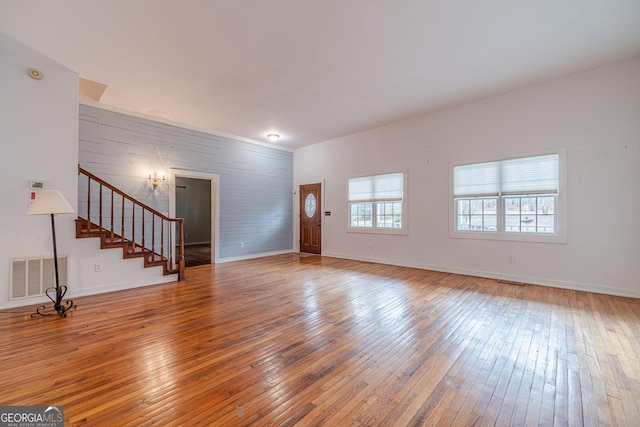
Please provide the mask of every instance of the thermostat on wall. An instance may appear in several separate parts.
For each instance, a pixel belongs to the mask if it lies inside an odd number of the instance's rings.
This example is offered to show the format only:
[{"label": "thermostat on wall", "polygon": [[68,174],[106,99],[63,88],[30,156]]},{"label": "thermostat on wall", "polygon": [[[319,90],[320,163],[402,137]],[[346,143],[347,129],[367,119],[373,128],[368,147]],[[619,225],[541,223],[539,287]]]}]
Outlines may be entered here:
[{"label": "thermostat on wall", "polygon": [[34,190],[40,190],[45,188],[45,182],[41,181],[31,181],[30,184],[30,188]]}]

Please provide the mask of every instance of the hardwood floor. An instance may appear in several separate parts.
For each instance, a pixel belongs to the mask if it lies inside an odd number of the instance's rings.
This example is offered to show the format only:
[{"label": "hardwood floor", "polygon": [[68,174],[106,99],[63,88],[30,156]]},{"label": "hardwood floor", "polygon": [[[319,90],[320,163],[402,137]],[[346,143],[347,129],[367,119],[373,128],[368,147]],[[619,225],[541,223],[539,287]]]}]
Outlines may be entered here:
[{"label": "hardwood floor", "polygon": [[191,267],[203,265],[207,264],[211,264],[211,244],[184,245],[185,265],[187,267]]},{"label": "hardwood floor", "polygon": [[640,300],[533,286],[513,286],[490,280],[414,269],[311,256],[287,255],[189,268],[186,281],[76,299],[77,308],[66,318],[30,318],[31,308],[0,312],[0,405],[63,405],[67,425],[184,425],[193,426],[280,425],[348,426],[483,425],[603,425],[640,426]]}]

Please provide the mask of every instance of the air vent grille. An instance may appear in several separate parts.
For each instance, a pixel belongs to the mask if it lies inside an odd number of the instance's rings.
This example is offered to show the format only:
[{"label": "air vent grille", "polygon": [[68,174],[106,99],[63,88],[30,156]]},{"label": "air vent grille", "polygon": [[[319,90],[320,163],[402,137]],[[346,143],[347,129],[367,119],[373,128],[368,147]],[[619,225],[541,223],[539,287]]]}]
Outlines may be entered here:
[{"label": "air vent grille", "polygon": [[[49,258],[13,258],[11,266],[11,276],[10,299],[12,300],[34,296],[43,295],[46,289],[55,286],[55,270],[53,257]],[[59,279],[61,285],[68,285],[68,257],[58,257]]]}]

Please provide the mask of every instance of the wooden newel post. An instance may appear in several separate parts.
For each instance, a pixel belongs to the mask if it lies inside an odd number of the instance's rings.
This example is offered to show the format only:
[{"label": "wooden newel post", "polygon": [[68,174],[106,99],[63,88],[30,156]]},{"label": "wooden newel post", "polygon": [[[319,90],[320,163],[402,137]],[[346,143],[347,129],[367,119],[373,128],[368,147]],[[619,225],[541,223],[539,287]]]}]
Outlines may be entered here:
[{"label": "wooden newel post", "polygon": [[179,217],[179,252],[178,259],[179,267],[178,280],[185,280],[185,263],[184,240],[184,231],[183,227],[184,219]]}]

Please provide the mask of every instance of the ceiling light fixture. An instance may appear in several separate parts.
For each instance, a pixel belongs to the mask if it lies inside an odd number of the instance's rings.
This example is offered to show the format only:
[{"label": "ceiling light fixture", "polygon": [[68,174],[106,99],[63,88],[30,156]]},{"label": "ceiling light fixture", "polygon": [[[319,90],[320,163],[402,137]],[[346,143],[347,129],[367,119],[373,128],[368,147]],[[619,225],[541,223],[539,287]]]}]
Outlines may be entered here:
[{"label": "ceiling light fixture", "polygon": [[44,77],[43,76],[42,72],[36,69],[29,69],[28,71],[28,75],[32,78],[36,80],[40,80]]},{"label": "ceiling light fixture", "polygon": [[280,136],[280,135],[272,133],[270,134],[268,134],[267,137],[270,141],[275,143],[276,142],[279,140]]}]

